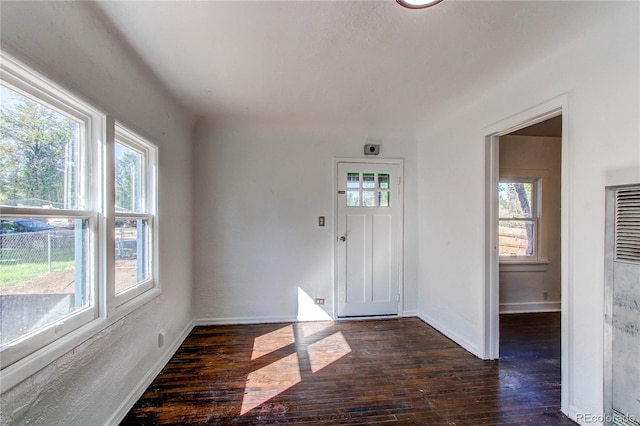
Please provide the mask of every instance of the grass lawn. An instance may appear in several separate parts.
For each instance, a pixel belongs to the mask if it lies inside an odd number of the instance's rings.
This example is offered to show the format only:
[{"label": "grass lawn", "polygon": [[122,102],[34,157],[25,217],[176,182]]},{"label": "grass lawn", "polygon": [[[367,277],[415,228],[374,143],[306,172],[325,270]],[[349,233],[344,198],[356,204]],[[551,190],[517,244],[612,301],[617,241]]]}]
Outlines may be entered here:
[{"label": "grass lawn", "polygon": [[[40,253],[36,250],[12,249],[0,249],[0,287],[14,285],[37,277],[49,273],[47,257],[46,253]],[[73,249],[60,249],[53,251],[51,262],[51,271],[58,271],[73,268],[75,264]]]},{"label": "grass lawn", "polygon": [[[45,263],[21,263],[12,265],[8,264],[0,264],[0,287],[8,286],[20,283],[48,273],[48,265]],[[58,271],[73,268],[75,261],[53,261],[51,267],[51,271]]]}]

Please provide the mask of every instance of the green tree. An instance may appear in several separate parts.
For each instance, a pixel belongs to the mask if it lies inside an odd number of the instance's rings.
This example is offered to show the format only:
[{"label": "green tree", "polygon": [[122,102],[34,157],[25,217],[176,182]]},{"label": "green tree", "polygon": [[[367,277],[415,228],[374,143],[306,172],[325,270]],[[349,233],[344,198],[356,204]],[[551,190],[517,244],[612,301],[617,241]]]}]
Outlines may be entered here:
[{"label": "green tree", "polygon": [[139,179],[138,175],[140,171],[139,164],[139,156],[127,149],[116,159],[115,170],[116,206],[123,208],[129,211],[134,211],[139,210],[138,204],[139,202],[139,188],[138,190]]},{"label": "green tree", "polygon": [[54,203],[63,203],[65,199],[65,183],[72,178],[73,173],[69,173],[65,182],[65,156],[73,156],[74,140],[78,126],[76,122],[49,108],[20,96],[20,101],[4,106],[0,111],[0,199],[39,199]]}]

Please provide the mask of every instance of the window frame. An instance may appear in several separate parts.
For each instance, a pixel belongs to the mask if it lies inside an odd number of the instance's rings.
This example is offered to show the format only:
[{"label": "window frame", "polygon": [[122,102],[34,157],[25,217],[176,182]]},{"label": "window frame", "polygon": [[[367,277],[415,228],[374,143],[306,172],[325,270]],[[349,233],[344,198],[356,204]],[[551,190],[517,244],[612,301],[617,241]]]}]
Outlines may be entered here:
[{"label": "window frame", "polygon": [[[368,172],[347,172],[347,179],[345,182],[345,199],[346,207],[350,209],[361,208],[365,208],[369,209],[374,208],[383,209],[392,207],[392,191],[390,183],[390,177],[389,173]],[[373,205],[365,205],[365,193],[373,193]],[[354,193],[358,193],[357,204],[351,204],[350,197]],[[386,187],[381,186],[381,176],[387,176]],[[386,200],[386,204],[382,206],[382,194],[387,194]],[[365,176],[373,176],[373,181],[365,181]],[[358,180],[349,179],[357,174]],[[365,186],[365,182],[370,185],[374,186]],[[352,185],[357,182],[357,186]]]},{"label": "window frame", "polygon": [[[101,198],[100,175],[102,171],[100,160],[99,149],[104,131],[104,114],[94,107],[68,92],[49,80],[3,54],[0,66],[2,85],[38,103],[79,122],[78,167],[78,196],[76,209],[58,209],[43,207],[18,207],[2,205],[0,215],[4,218],[31,217],[36,218],[57,217],[87,219],[88,245],[85,275],[89,283],[88,288],[90,295],[87,306],[78,310],[43,328],[26,334],[2,347],[2,371],[23,359],[54,343],[99,318],[101,314],[98,272],[100,267],[98,255],[98,215],[102,211]],[[90,170],[98,171],[91,174]]]},{"label": "window frame", "polygon": [[[498,216],[498,224],[497,228],[499,231],[500,223],[507,221],[525,223],[530,221],[533,225],[533,255],[527,256],[507,256],[499,254],[500,248],[500,239],[498,234],[497,240],[498,244],[498,255],[500,264],[529,264],[546,263],[547,261],[541,253],[545,252],[542,239],[542,188],[543,176],[539,173],[526,173],[521,172],[501,174],[499,179],[499,183],[520,183],[532,185],[531,204],[531,217],[527,218],[523,217],[507,218]],[[498,206],[497,210],[498,214],[500,210]],[[499,205],[499,195],[497,201]]]},{"label": "window frame", "polygon": [[[54,339],[39,338],[40,334],[31,335],[31,343],[22,345],[25,349],[16,349],[10,359],[3,353],[0,359],[1,389],[2,394],[62,356],[160,295],[157,205],[158,193],[158,148],[150,139],[143,137],[129,129],[134,127],[117,123],[113,117],[0,49],[0,79],[4,85],[68,116],[82,118],[80,139],[85,141],[79,149],[79,192],[84,195],[78,198],[77,210],[0,206],[0,216],[5,217],[59,217],[84,218],[88,220],[89,246],[88,253],[90,267],[85,273],[90,277],[92,301],[88,317],[85,311],[71,314],[62,321],[47,327],[53,329]],[[135,291],[123,292],[123,297],[115,297],[115,228],[114,141],[117,130],[118,134],[134,135],[142,141],[148,155],[146,180],[150,191],[146,199],[144,212],[125,214],[149,220],[149,268],[150,280],[145,280],[145,286],[136,286]]]},{"label": "window frame", "polygon": [[[146,259],[149,276],[144,280],[120,293],[116,293],[115,284],[115,233],[113,238],[113,247],[108,248],[114,266],[112,275],[109,277],[108,302],[116,310],[146,293],[154,290],[159,290],[157,264],[157,255],[158,251],[157,242],[156,218],[157,214],[157,162],[158,158],[157,147],[148,140],[119,122],[113,120],[113,137],[108,137],[108,147],[110,154],[109,168],[111,172],[109,179],[112,197],[109,197],[109,204],[108,209],[112,214],[113,219],[109,228],[115,232],[115,224],[117,219],[126,219],[147,220],[147,233],[146,242],[147,254]],[[140,211],[117,212],[115,206],[115,143],[117,143],[141,154],[141,200]]]}]

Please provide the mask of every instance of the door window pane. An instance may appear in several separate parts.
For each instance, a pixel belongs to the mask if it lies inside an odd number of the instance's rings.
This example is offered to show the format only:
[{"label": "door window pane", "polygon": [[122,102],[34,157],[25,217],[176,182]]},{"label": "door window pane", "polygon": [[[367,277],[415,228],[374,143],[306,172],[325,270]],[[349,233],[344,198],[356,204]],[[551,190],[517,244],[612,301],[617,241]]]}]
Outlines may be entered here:
[{"label": "door window pane", "polygon": [[377,193],[374,191],[363,191],[362,194],[362,205],[365,207],[375,207],[376,205],[375,194]]},{"label": "door window pane", "polygon": [[116,220],[115,237],[115,248],[116,252],[115,261],[115,284],[116,294],[120,294],[130,288],[134,287],[150,278],[148,257],[149,253],[148,247],[149,223],[148,219],[124,218],[121,217]]},{"label": "door window pane", "polygon": [[360,186],[360,177],[359,173],[348,173],[347,178],[347,188],[359,188]]},{"label": "door window pane", "polygon": [[363,188],[370,189],[375,188],[375,174],[371,173],[372,174],[366,173],[364,174],[363,175]]},{"label": "door window pane", "polygon": [[88,270],[89,254],[88,220],[79,218],[74,220],[72,229],[48,225],[38,218],[2,218],[0,222],[0,299],[1,303],[0,342],[3,346],[7,343],[44,329],[62,320],[68,315],[91,305],[90,281]]},{"label": "door window pane", "polygon": [[[351,172],[347,174],[347,188],[351,190],[346,190],[347,198],[347,207],[390,207],[390,175],[387,173],[380,174],[374,173],[363,173]],[[377,189],[385,189],[381,191]]]},{"label": "door window pane", "polygon": [[23,95],[1,84],[0,95],[2,107],[0,111],[0,176],[0,204],[14,206],[78,209],[79,193],[79,149],[80,123],[45,105]]},{"label": "door window pane", "polygon": [[390,195],[389,191],[380,191],[379,194],[379,206],[382,207],[389,207],[390,203]]},{"label": "door window pane", "polygon": [[387,174],[379,174],[378,176],[379,188],[382,189],[388,189],[389,187],[389,175]]},{"label": "door window pane", "polygon": [[360,205],[360,192],[358,191],[347,191],[347,206],[350,207],[359,207]]}]

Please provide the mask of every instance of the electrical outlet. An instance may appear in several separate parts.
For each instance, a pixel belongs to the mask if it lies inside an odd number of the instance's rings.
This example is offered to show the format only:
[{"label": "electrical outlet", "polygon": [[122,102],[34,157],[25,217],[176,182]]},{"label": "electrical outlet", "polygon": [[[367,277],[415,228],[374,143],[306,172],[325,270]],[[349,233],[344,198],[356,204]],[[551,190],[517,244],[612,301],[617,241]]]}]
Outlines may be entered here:
[{"label": "electrical outlet", "polygon": [[323,298],[315,298],[314,301],[315,304],[318,305],[324,305],[325,303],[325,299]]},{"label": "electrical outlet", "polygon": [[160,331],[158,334],[158,346],[159,348],[163,346],[164,344],[164,340],[166,335],[166,331],[164,330],[160,330]]},{"label": "electrical outlet", "polygon": [[543,300],[548,301],[549,299],[549,293],[548,291],[544,291],[543,294]]},{"label": "electrical outlet", "polygon": [[318,224],[320,227],[324,227],[325,225],[325,216],[319,216],[318,220]]}]

